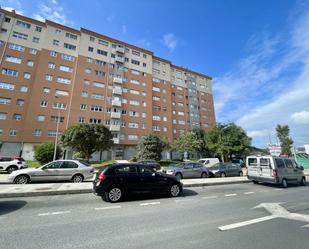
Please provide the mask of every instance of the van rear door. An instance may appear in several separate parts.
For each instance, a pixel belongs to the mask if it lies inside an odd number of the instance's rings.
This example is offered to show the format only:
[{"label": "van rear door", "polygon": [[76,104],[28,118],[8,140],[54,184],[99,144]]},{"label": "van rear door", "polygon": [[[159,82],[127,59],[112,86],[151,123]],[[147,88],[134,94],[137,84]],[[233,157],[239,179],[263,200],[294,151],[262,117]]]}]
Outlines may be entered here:
[{"label": "van rear door", "polygon": [[258,162],[257,157],[247,157],[247,162],[248,176],[257,177],[259,177],[260,176],[259,171]]},{"label": "van rear door", "polygon": [[270,158],[264,157],[260,157],[259,160],[260,173],[260,177],[264,179],[264,180],[269,182],[273,182],[273,178],[272,173],[273,166],[272,166]]}]

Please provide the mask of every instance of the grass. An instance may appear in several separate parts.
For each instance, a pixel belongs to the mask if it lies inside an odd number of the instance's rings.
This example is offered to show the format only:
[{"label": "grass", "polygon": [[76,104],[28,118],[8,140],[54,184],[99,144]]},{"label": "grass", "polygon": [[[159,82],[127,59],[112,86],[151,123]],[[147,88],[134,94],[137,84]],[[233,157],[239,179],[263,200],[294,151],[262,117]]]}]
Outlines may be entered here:
[{"label": "grass", "polygon": [[26,163],[27,166],[30,167],[37,167],[43,165],[37,161],[27,160]]}]

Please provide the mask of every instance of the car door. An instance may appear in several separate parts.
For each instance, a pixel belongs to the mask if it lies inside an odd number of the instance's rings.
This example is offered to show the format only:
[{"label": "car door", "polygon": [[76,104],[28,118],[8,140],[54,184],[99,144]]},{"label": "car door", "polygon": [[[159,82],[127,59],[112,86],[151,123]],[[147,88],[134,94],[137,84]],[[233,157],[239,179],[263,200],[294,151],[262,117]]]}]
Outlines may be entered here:
[{"label": "car door", "polygon": [[58,173],[58,180],[63,180],[63,181],[67,180],[71,180],[73,175],[78,172],[79,172],[78,168],[78,164],[72,161],[63,161],[61,165],[60,166]]},{"label": "car door", "polygon": [[295,168],[291,159],[284,159],[287,175],[287,180],[290,182],[297,182],[298,178],[298,170]]},{"label": "car door", "polygon": [[157,180],[155,171],[150,167],[146,165],[139,165],[139,174],[141,182],[141,186],[140,187],[141,191],[146,192],[152,192],[158,190],[159,186],[160,179],[158,179]]},{"label": "car door", "polygon": [[59,179],[59,170],[62,163],[62,161],[54,161],[56,162],[52,162],[39,168],[31,175],[31,180],[34,181],[58,181]]},{"label": "car door", "polygon": [[193,176],[193,164],[191,163],[186,163],[183,167],[182,172],[183,178],[192,178]]},{"label": "car door", "polygon": [[197,163],[193,163],[192,176],[192,177],[196,178],[200,178],[202,174],[203,166],[202,164]]},{"label": "car door", "polygon": [[137,166],[135,165],[123,165],[125,166],[120,166],[115,169],[116,180],[116,184],[125,189],[129,192],[139,192],[141,187],[141,181],[140,177],[138,173]]}]

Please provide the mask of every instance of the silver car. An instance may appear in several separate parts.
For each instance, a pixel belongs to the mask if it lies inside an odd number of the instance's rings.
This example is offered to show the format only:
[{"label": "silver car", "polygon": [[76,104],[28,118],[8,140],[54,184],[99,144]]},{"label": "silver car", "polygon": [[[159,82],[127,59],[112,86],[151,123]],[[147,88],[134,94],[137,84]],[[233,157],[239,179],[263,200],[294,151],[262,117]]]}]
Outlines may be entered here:
[{"label": "silver car", "polygon": [[184,163],[180,163],[176,165],[162,170],[162,172],[167,174],[176,176],[178,179],[187,178],[207,178],[209,175],[208,169],[202,164],[200,163],[190,162],[186,162]]},{"label": "silver car", "polygon": [[94,174],[94,169],[90,165],[83,161],[77,160],[58,160],[46,164],[40,167],[24,169],[13,171],[8,177],[9,182],[17,184],[26,184],[30,182],[47,181],[66,181],[66,180],[74,182],[81,182],[86,179],[91,179]]}]

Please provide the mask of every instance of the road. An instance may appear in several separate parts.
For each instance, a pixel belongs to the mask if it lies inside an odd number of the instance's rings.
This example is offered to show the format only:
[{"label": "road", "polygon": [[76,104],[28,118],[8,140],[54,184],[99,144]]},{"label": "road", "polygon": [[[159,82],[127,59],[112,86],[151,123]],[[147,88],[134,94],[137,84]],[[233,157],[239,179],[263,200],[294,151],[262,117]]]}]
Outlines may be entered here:
[{"label": "road", "polygon": [[177,198],[147,197],[130,199],[116,204],[105,203],[100,198],[90,194],[38,197],[0,199],[0,240],[2,249],[31,249],[82,248],[137,249],[141,248],[154,249],[226,249],[273,249],[309,249],[309,227],[302,227],[309,224],[301,220],[293,220],[277,217],[254,224],[238,227],[225,231],[219,231],[219,227],[254,219],[269,216],[269,212],[263,207],[252,209],[262,203],[281,203],[280,208],[292,213],[309,215],[309,187],[291,187],[286,189],[265,185],[256,185],[249,183],[186,189],[181,197]]}]

